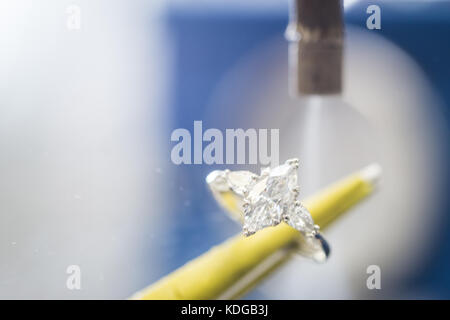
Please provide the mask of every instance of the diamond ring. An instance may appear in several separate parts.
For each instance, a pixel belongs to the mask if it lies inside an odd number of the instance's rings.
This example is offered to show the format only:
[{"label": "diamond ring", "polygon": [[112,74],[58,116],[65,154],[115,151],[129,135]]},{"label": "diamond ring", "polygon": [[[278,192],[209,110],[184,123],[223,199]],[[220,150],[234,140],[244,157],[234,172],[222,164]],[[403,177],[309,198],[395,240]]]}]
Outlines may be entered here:
[{"label": "diamond ring", "polygon": [[210,173],[206,179],[208,185],[217,201],[223,206],[232,217],[243,225],[243,232],[245,236],[249,236],[264,228],[277,225],[283,221],[300,232],[299,243],[299,253],[318,261],[325,261],[330,252],[328,244],[319,232],[319,226],[315,225],[310,213],[301,203],[298,199],[299,193],[297,174],[299,163],[299,159],[292,159],[275,168],[266,168],[262,170],[260,175],[247,171],[216,170]]}]

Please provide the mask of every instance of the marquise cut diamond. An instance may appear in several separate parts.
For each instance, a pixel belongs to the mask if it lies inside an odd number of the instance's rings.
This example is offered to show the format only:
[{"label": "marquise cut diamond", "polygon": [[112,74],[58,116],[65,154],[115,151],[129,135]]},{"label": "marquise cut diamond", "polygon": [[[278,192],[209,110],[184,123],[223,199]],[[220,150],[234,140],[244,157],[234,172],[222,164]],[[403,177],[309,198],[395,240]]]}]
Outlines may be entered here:
[{"label": "marquise cut diamond", "polygon": [[296,204],[290,209],[293,214],[288,215],[285,219],[286,223],[287,223],[294,228],[306,234],[311,234],[315,230],[315,226],[311,216],[307,209],[300,204]]},{"label": "marquise cut diamond", "polygon": [[247,189],[248,190],[256,180],[258,176],[257,175],[247,171],[232,171],[234,172],[229,172],[227,173],[228,183],[231,189],[235,191],[238,195],[244,196]]},{"label": "marquise cut diamond", "polygon": [[[250,190],[245,200],[247,204],[244,220],[244,231],[246,235],[250,235],[266,227],[277,225],[284,220],[297,229],[306,233],[312,233],[314,229],[314,225],[310,226],[309,219],[303,222],[304,213],[298,216],[299,210],[295,205],[298,195],[297,177],[298,161],[291,160],[275,168],[263,170],[260,176],[255,179],[256,181]],[[262,212],[266,212],[264,215],[262,219]],[[293,215],[292,219],[288,218]]]}]

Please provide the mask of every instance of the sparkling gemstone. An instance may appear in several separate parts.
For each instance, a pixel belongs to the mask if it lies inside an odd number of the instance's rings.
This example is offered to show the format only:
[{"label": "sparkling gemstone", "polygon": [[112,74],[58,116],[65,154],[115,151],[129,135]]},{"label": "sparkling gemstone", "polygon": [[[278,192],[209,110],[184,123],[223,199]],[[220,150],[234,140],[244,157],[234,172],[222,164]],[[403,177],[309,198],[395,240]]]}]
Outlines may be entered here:
[{"label": "sparkling gemstone", "polygon": [[[264,170],[261,176],[257,178],[246,199],[251,207],[247,212],[244,221],[244,227],[251,233],[255,232],[268,226],[275,225],[282,221],[283,214],[285,214],[291,203],[294,203],[297,195],[294,190],[297,185],[297,174],[295,166],[288,164],[283,165],[270,169]],[[263,217],[260,215],[266,215]]]},{"label": "sparkling gemstone", "polygon": [[255,201],[259,200],[260,196],[264,194],[266,187],[267,181],[267,177],[259,177],[261,178],[257,179],[251,189],[248,195],[248,199],[252,202],[254,203]]},{"label": "sparkling gemstone", "polygon": [[244,228],[251,234],[266,227],[273,225],[273,216],[276,212],[277,209],[275,204],[269,199],[263,196],[259,196],[254,203],[251,204],[251,210],[245,215],[244,220]]},{"label": "sparkling gemstone", "polygon": [[[297,176],[298,160],[293,159],[280,166],[271,169],[266,167],[259,175],[246,171],[214,171],[208,175],[207,182],[217,200],[233,214],[233,218],[243,222],[245,234],[250,235],[264,228],[275,225],[284,220],[289,225],[302,233],[304,237],[299,237],[299,252],[303,255],[312,258],[317,261],[325,261],[329,253],[329,246],[317,231],[314,221],[306,208],[297,200],[298,194]],[[238,197],[232,197],[230,202],[229,196],[233,194]]]},{"label": "sparkling gemstone", "polygon": [[242,198],[240,204],[243,207],[244,216],[243,219],[244,227],[250,235],[266,227],[275,225],[284,220],[292,227],[306,234],[312,234],[315,229],[314,223],[307,209],[296,201],[298,196],[297,173],[298,161],[292,160],[272,169],[267,168],[262,171],[260,176],[247,171],[216,171],[210,174],[207,178],[208,183],[218,199],[221,199],[220,192],[225,192],[230,189]]},{"label": "sparkling gemstone", "polygon": [[258,176],[257,175],[247,171],[231,171],[233,172],[229,172],[227,176],[229,185],[235,192],[242,196],[244,195],[245,191],[252,187],[252,183],[253,185],[255,180]]},{"label": "sparkling gemstone", "polygon": [[275,168],[271,170],[267,182],[267,193],[269,197],[275,201],[282,201],[285,203],[289,203],[294,199],[296,195],[294,189],[297,185],[297,174],[296,170],[292,165],[285,164]]},{"label": "sparkling gemstone", "polygon": [[228,190],[228,185],[227,178],[224,171],[216,170],[212,172],[205,178],[207,183],[213,191],[216,191],[223,192]]},{"label": "sparkling gemstone", "polygon": [[315,227],[313,220],[310,214],[306,208],[301,205],[293,206],[289,207],[289,212],[286,216],[288,216],[287,223],[294,228],[306,234],[310,234],[314,231]]}]

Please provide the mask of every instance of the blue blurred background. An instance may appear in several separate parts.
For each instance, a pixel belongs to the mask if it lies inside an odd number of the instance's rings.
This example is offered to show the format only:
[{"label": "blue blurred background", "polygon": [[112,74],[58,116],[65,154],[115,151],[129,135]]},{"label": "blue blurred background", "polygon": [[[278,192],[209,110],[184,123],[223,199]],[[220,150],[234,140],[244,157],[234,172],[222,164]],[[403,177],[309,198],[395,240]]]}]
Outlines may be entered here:
[{"label": "blue blurred background", "polygon": [[[281,53],[274,50],[264,56],[266,63],[287,63],[287,45],[283,47],[283,36],[287,21],[287,4],[281,1],[263,1],[245,5],[230,5],[220,4],[193,9],[188,5],[172,5],[167,14],[167,23],[174,46],[174,86],[171,106],[174,110],[171,124],[173,128],[192,128],[194,120],[202,120],[205,126],[222,128],[223,124],[232,122],[227,115],[242,112],[245,119],[258,112],[257,106],[250,112],[240,110],[245,106],[246,98],[271,74],[264,74],[258,70],[245,71],[240,75],[247,80],[228,85],[225,99],[243,102],[238,104],[228,102],[220,104],[228,110],[222,113],[222,121],[214,121],[211,100],[215,99],[214,95],[228,73],[245,58],[272,42],[284,49]],[[435,135],[443,156],[448,157],[450,85],[448,78],[450,67],[448,59],[450,52],[450,43],[446,40],[450,34],[450,1],[379,1],[382,17],[382,29],[369,31],[391,41],[413,60],[424,75],[438,101],[443,124]],[[448,257],[450,238],[450,227],[447,213],[450,207],[447,195],[449,179],[448,165],[439,168],[443,179],[433,191],[438,203],[429,204],[436,212],[424,212],[420,214],[440,216],[431,228],[423,226],[430,239],[423,254],[417,253],[420,259],[414,260],[404,275],[400,270],[398,276],[389,284],[384,292],[376,295],[360,290],[357,297],[446,298],[450,297],[450,281],[447,271],[450,261]],[[172,232],[181,244],[171,248],[176,254],[167,262],[172,270],[225,238],[223,234],[209,231],[212,223],[225,224],[226,236],[238,231],[229,226],[227,221],[211,222],[211,212],[216,210],[205,188],[203,178],[212,167],[208,166],[182,167],[175,169],[177,178],[192,184],[191,205],[187,207],[180,205],[173,213],[180,219]],[[373,3],[369,1],[347,1],[346,5],[345,20],[347,27],[365,28],[367,16],[366,8]],[[259,291],[251,293],[250,298],[274,298],[267,290]],[[348,297],[337,290],[334,296],[322,295],[333,298]],[[296,298],[295,288],[294,294],[283,297]],[[370,77],[366,77],[366,81],[370,84]],[[259,68],[255,62],[254,69]],[[307,294],[299,296],[308,298]],[[318,294],[311,297],[322,297]],[[395,242],[395,234],[391,239]],[[397,258],[401,260],[401,252]]]}]

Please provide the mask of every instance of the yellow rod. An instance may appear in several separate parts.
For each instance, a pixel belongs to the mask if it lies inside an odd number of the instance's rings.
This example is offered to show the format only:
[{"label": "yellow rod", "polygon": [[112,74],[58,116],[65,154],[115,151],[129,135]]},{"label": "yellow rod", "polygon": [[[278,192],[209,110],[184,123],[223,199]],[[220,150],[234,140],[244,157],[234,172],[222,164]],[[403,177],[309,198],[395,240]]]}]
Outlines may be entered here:
[{"label": "yellow rod", "polygon": [[[141,291],[133,295],[132,299],[177,299],[181,300],[214,299],[228,299],[240,297],[283,264],[295,250],[295,244],[297,243],[298,231],[283,223],[282,223],[276,226],[264,229],[249,237],[245,237],[239,234],[218,245]],[[374,188],[374,181],[378,178],[380,171],[379,166],[374,164],[326,188],[304,201],[304,205],[309,209],[314,220],[322,229],[326,227],[354,205],[370,194]]]}]

